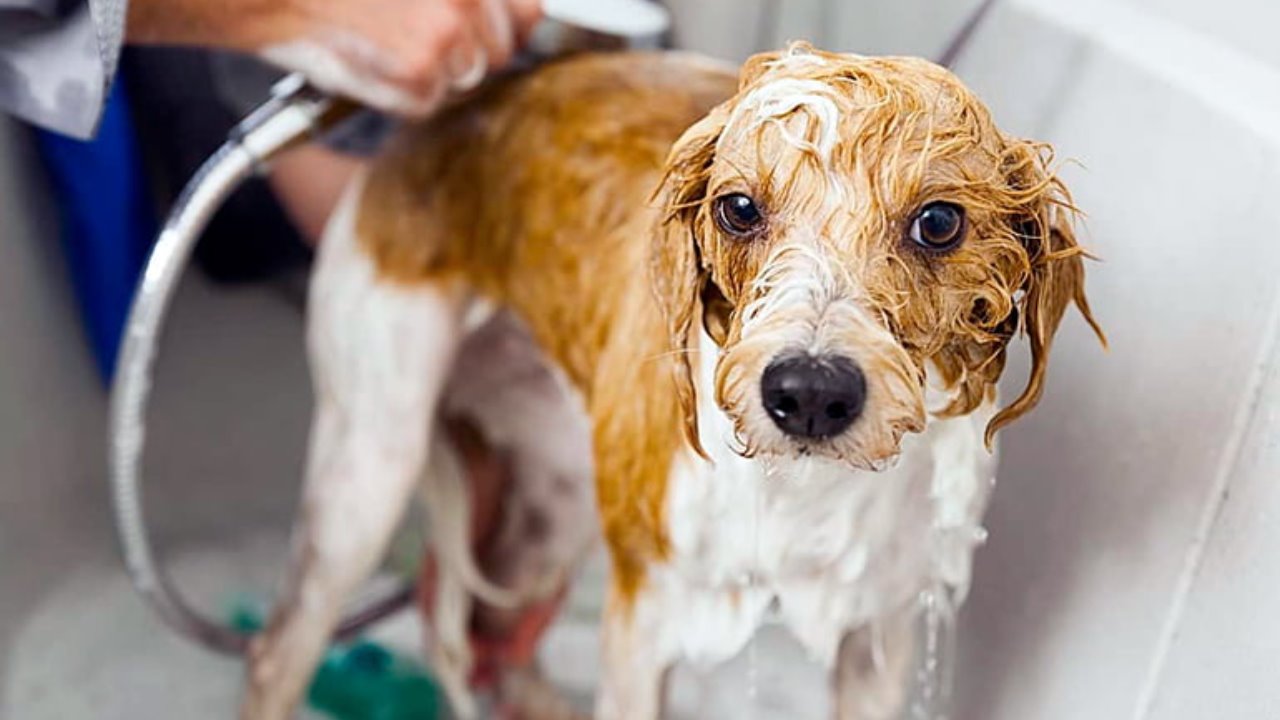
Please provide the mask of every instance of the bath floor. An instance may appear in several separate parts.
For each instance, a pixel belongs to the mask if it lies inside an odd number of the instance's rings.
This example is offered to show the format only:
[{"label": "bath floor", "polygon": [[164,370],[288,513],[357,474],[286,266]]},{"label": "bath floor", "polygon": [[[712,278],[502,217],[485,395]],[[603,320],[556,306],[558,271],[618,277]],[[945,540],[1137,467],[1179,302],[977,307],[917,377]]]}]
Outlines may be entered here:
[{"label": "bath floor", "polygon": [[[163,347],[148,440],[146,506],[166,562],[178,582],[211,613],[226,615],[237,600],[268,595],[283,566],[287,531],[300,475],[310,402],[298,307],[274,287],[222,291],[194,277],[184,285]],[[85,404],[76,427],[53,428],[66,455],[50,458],[48,478],[0,483],[0,578],[0,717],[45,720],[91,717],[100,720],[173,717],[197,720],[232,718],[240,682],[240,663],[194,647],[161,626],[135,596],[118,562],[106,491],[104,427],[105,397],[86,363],[76,400]],[[781,632],[767,631],[757,640],[755,671],[745,656],[711,676],[680,670],[672,683],[672,702],[677,718],[825,718],[826,681]],[[570,607],[543,647],[546,663],[558,681],[585,698],[593,686],[597,652],[594,619],[598,613],[602,563],[596,561],[576,590]],[[390,645],[413,651],[420,637],[415,616],[406,612],[376,627],[372,635]]]}]

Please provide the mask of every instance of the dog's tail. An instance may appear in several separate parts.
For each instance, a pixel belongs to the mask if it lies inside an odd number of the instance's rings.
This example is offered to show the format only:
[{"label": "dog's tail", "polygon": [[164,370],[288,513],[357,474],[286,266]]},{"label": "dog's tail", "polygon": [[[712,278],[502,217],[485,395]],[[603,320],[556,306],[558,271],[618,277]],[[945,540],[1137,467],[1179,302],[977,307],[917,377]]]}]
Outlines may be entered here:
[{"label": "dog's tail", "polygon": [[465,467],[445,432],[435,432],[430,453],[431,460],[423,486],[423,500],[428,513],[429,542],[440,564],[441,575],[453,575],[462,589],[472,596],[498,608],[515,608],[528,600],[528,593],[501,587],[484,577],[476,562],[471,535],[471,495]]},{"label": "dog's tail", "polygon": [[515,607],[521,600],[517,592],[500,587],[485,578],[475,559],[471,534],[471,495],[465,466],[442,426],[433,435],[429,452],[430,459],[422,487],[422,497],[427,516],[429,550],[436,562],[434,586],[427,589],[435,596],[428,600],[432,610],[430,648],[433,668],[450,701],[455,714],[464,720],[478,717],[476,703],[468,681],[475,661],[467,634],[472,606],[476,597],[499,607]]},{"label": "dog's tail", "polygon": [[497,608],[510,609],[519,608],[552,596],[563,587],[564,578],[559,573],[546,577],[529,587],[506,589],[486,578],[476,560],[472,535],[473,497],[466,467],[447,432],[441,426],[433,435],[429,452],[429,464],[422,485],[422,498],[427,514],[427,539],[430,553],[435,562],[434,583],[424,591],[431,594],[427,601],[432,610],[430,653],[434,669],[458,717],[465,719],[477,717],[476,703],[469,682],[475,661],[468,632],[473,604],[478,601]]}]

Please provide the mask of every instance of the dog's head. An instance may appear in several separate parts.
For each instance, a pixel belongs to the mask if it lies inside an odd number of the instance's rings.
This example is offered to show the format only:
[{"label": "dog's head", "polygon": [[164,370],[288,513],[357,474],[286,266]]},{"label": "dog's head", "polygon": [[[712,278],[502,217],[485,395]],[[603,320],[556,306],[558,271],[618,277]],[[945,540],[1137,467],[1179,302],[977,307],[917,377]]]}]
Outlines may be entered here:
[{"label": "dog's head", "polygon": [[[1049,169],[1051,150],[1042,144],[1009,137],[999,130],[980,101],[949,72],[925,60],[828,54],[798,43],[782,53],[757,55],[743,66],[738,93],[688,130],[674,145],[656,198],[664,207],[652,254],[656,294],[667,320],[688,439],[701,452],[689,349],[701,326],[722,349],[715,372],[715,401],[731,420],[744,453],[774,455],[813,454],[871,470],[896,457],[903,433],[922,431],[929,415],[951,416],[970,412],[991,397],[1005,363],[1006,346],[1020,329],[1031,339],[1031,375],[1021,395],[997,413],[986,428],[988,445],[996,431],[1033,408],[1041,395],[1052,339],[1067,306],[1074,302],[1093,325],[1084,292],[1083,254],[1070,230],[1073,211],[1068,191]],[[946,392],[945,408],[925,408],[926,374]]]}]

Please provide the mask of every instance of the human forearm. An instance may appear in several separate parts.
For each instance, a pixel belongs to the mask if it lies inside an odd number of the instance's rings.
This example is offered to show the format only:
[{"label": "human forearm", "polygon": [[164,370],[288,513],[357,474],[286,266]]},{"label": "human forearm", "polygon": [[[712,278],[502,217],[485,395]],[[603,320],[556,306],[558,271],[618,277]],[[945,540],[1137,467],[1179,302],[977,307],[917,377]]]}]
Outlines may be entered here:
[{"label": "human forearm", "polygon": [[216,46],[255,54],[287,69],[304,71],[320,88],[354,97],[380,109],[402,114],[422,115],[432,111],[449,88],[478,80],[485,70],[503,65],[539,16],[540,0],[130,0],[127,35],[130,42]]}]

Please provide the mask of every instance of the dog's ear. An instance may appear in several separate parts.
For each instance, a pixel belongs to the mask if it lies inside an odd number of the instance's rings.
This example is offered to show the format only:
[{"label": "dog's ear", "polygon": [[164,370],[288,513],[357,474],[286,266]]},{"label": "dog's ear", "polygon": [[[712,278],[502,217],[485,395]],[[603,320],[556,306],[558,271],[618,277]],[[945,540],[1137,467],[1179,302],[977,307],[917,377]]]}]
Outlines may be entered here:
[{"label": "dog's ear", "polygon": [[1029,339],[1032,365],[1028,381],[1020,396],[993,417],[986,430],[985,441],[991,447],[995,433],[1034,408],[1042,396],[1052,342],[1068,305],[1074,303],[1105,347],[1106,338],[1091,311],[1085,292],[1084,250],[1077,243],[1072,226],[1076,211],[1066,186],[1049,169],[1053,154],[1049,146],[1025,141],[1011,141],[1005,151],[1005,176],[1010,197],[1018,208],[1009,219],[1012,231],[1026,252],[1027,266],[1020,289],[1019,315],[1022,329]]},{"label": "dog's ear", "polygon": [[729,114],[727,103],[716,108],[686,131],[674,144],[668,156],[663,176],[654,196],[660,210],[650,252],[650,260],[654,291],[666,324],[670,352],[675,364],[675,381],[686,437],[692,448],[706,458],[698,436],[696,401],[690,355],[694,347],[694,322],[708,277],[701,258],[698,239],[700,217],[705,210],[707,189],[717,144]]}]

